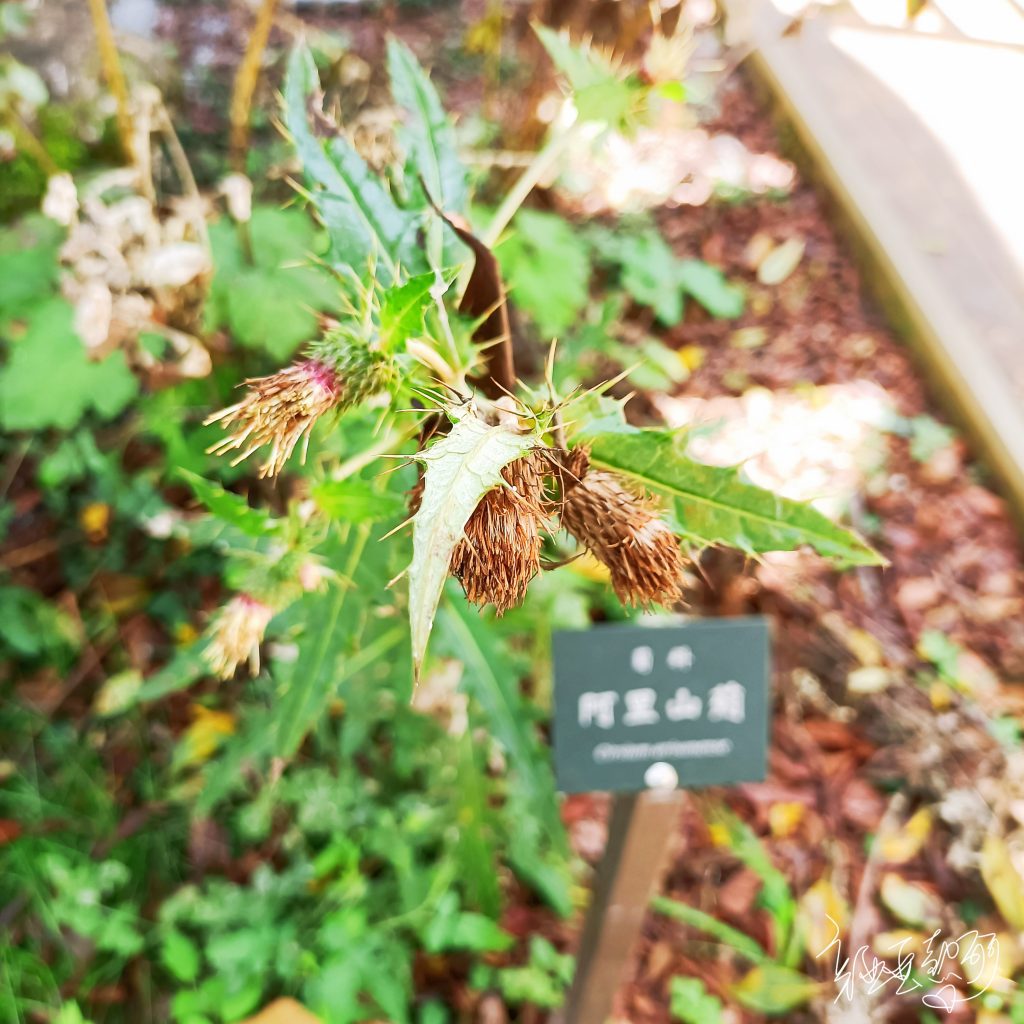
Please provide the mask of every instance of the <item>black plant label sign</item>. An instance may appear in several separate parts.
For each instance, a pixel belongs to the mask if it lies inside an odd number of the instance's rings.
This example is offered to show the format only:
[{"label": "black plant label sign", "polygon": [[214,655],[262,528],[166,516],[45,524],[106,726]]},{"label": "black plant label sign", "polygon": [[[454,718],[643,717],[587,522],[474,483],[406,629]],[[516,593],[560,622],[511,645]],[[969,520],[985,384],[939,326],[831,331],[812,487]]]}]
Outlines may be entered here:
[{"label": "black plant label sign", "polygon": [[554,743],[557,786],[563,792],[636,791],[654,788],[699,787],[765,779],[769,721],[770,644],[767,620],[759,616],[730,619],[701,620],[666,626],[601,625],[587,630],[557,632],[554,637],[555,704]]}]

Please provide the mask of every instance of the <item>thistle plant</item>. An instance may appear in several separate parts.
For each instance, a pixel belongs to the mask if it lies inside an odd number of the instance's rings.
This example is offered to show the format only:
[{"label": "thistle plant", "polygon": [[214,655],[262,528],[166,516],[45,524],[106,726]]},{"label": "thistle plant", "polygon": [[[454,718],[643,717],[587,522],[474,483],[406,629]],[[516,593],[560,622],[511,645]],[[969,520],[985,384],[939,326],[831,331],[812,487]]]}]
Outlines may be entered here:
[{"label": "thistle plant", "polygon": [[[291,56],[285,90],[285,122],[306,176],[300,192],[331,238],[329,258],[349,311],[289,367],[249,382],[242,400],[210,417],[227,431],[212,450],[233,455],[236,463],[263,449],[260,476],[282,474],[299,444],[303,462],[312,443],[326,446],[335,430],[348,437],[347,422],[374,422],[370,438],[341,463],[325,462],[320,494],[363,495],[352,509],[385,503],[396,520],[382,544],[402,547],[411,531],[407,594],[413,669],[418,676],[448,577],[456,579],[470,603],[505,613],[525,600],[532,579],[586,550],[607,567],[614,592],[625,605],[674,607],[681,601],[684,568],[707,545],[731,545],[750,555],[808,545],[840,564],[878,564],[879,558],[868,545],[815,510],[751,486],[735,470],[702,465],[687,457],[685,435],[630,425],[606,382],[584,392],[557,395],[550,370],[544,388],[516,378],[505,291],[488,244],[494,242],[539,176],[537,166],[528,167],[490,222],[474,227],[467,222],[468,179],[455,147],[454,131],[429,80],[403,45],[390,41],[388,63],[396,103],[406,115],[396,134],[405,161],[380,179],[341,131],[322,113],[317,75],[310,54],[300,45]],[[581,118],[601,117],[582,67],[591,61],[617,125],[641,115],[645,106],[668,101],[661,77],[609,71],[600,56],[544,32],[544,42],[560,66],[573,64],[566,100]],[[252,655],[269,623],[268,610],[287,603],[240,595],[216,618],[207,660],[226,675]],[[329,500],[313,511],[323,537],[342,531],[351,563],[332,566],[342,581],[357,574],[369,533],[359,515]],[[419,467],[406,521],[382,496],[395,493],[392,470],[411,460]],[[560,141],[554,136],[536,157],[543,164]],[[339,609],[347,593],[343,581],[335,603]]]}]

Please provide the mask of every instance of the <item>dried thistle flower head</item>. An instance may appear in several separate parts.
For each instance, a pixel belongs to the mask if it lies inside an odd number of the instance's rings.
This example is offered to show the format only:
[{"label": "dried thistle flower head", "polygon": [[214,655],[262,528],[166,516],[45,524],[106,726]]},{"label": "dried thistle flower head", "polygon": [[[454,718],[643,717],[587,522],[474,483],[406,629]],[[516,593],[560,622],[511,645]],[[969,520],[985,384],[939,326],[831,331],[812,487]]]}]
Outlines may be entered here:
[{"label": "dried thistle flower head", "polygon": [[660,519],[652,502],[630,490],[615,473],[585,468],[586,460],[572,452],[562,477],[575,476],[564,489],[561,510],[562,526],[609,568],[613,587],[620,601],[629,605],[672,604],[680,599],[684,563],[678,541],[667,524]]},{"label": "dried thistle flower head", "polygon": [[300,440],[304,438],[303,459],[312,429],[318,418],[338,404],[343,396],[343,380],[329,364],[315,359],[307,359],[271,375],[246,381],[249,391],[243,400],[208,417],[206,423],[220,422],[234,431],[207,450],[211,453],[223,454],[229,451],[240,451],[231,464],[237,464],[263,446],[270,446],[270,452],[260,469],[261,478],[278,474]]},{"label": "dried thistle flower head", "polygon": [[248,660],[253,675],[259,672],[259,646],[274,612],[270,606],[243,592],[235,596],[217,613],[210,627],[211,638],[204,655],[213,672],[222,679],[231,679],[240,664]]},{"label": "dried thistle flower head", "polygon": [[499,616],[523,601],[529,583],[539,570],[542,544],[541,530],[546,521],[545,478],[550,469],[542,451],[534,451],[510,463],[503,471],[505,485],[494,488],[485,494],[466,524],[465,536],[453,553],[450,570],[463,585],[468,600],[477,605],[493,604]]}]

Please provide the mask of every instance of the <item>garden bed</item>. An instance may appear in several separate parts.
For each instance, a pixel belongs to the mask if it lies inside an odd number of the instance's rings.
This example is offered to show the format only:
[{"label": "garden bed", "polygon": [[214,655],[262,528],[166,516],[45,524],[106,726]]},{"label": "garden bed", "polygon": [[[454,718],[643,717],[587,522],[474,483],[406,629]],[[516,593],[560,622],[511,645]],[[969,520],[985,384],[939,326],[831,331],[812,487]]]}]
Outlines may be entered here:
[{"label": "garden bed", "polygon": [[[700,131],[719,144],[716,160],[759,158],[770,187],[734,189],[655,208],[651,220],[678,259],[718,267],[716,296],[665,311],[659,283],[624,285],[614,217],[589,195],[542,188],[525,216],[561,215],[588,237],[579,320],[610,295],[620,302],[614,349],[568,338],[567,350],[590,370],[615,369],[655,338],[657,375],[617,383],[632,420],[690,428],[694,456],[719,465],[743,463],[754,482],[846,518],[890,563],[837,573],[812,552],[769,554],[756,561],[723,550],[708,550],[687,570],[687,611],[708,617],[764,613],[773,621],[775,712],[768,781],[688,797],[661,900],[651,914],[615,1013],[630,1024],[731,1020],[867,1020],[884,1011],[897,1021],[934,1021],[920,995],[858,989],[837,1004],[830,917],[845,925],[847,956],[863,945],[883,959],[878,937],[895,933],[919,952],[935,927],[952,939],[974,928],[999,933],[1008,957],[984,987],[992,993],[1014,972],[1024,886],[1012,865],[1024,820],[1020,698],[1006,685],[1024,680],[1024,583],[1020,544],[1005,505],[922,382],[923,375],[872,304],[810,185],[788,177],[775,130],[740,68],[720,83]],[[449,691],[476,619],[451,616],[439,642],[447,655],[416,697],[445,727],[403,717],[377,692],[391,665],[374,663],[354,687],[325,701],[321,716],[343,739],[297,731],[289,757],[307,773],[292,781],[283,759],[245,749],[219,770],[221,792],[234,794],[229,813],[183,813],[203,788],[202,766],[249,718],[276,708],[281,693],[256,680],[200,681],[191,690],[166,677],[168,650],[188,643],[227,595],[201,533],[184,540],[139,510],[158,493],[173,525],[190,521],[196,503],[180,477],[162,477],[161,460],[199,459],[202,446],[166,424],[197,423],[257,361],[258,340],[230,355],[235,324],[225,312],[213,335],[214,377],[135,421],[96,430],[95,448],[45,455],[49,440],[11,445],[0,473],[11,514],[0,562],[17,586],[53,602],[63,621],[103,623],[63,672],[51,666],[11,679],[22,738],[1,776],[20,780],[0,826],[0,846],[77,832],[88,839],[86,859],[102,860],[128,842],[143,917],[166,898],[189,928],[219,929],[208,964],[160,934],[160,961],[188,989],[201,967],[238,963],[230,940],[251,908],[264,937],[282,928],[293,905],[343,883],[353,902],[387,872],[393,846],[434,868],[435,847],[466,842],[463,865],[514,845],[517,822],[466,827],[502,805],[506,750],[477,749],[450,726],[467,713]],[[485,913],[467,914],[484,954],[461,953],[450,935],[410,954],[410,984],[425,1021],[539,1024],[564,987],[585,900],[577,885],[561,916],[550,907],[560,887],[520,860],[496,882],[487,869],[468,881],[474,900],[513,938],[495,940]],[[426,59],[434,55],[455,107],[467,121],[481,108],[508,116],[495,141],[518,145],[539,133],[531,104],[549,84],[536,74],[529,88],[510,88],[484,54],[467,72],[450,59],[462,17],[454,10],[400,15],[390,27]],[[121,937],[129,965],[122,974],[94,973],[88,944],[63,950],[76,965],[63,984],[95,1020],[161,1020],[167,1004],[132,933]],[[541,367],[553,311],[529,303],[528,249],[497,248],[511,281],[520,367]],[[522,634],[532,620],[511,614],[511,629],[485,620],[516,658],[481,645],[480,663],[522,678],[524,693],[544,703],[543,652]],[[377,101],[374,54],[383,53],[384,28],[378,16],[316,14],[317,26],[342,25],[357,45],[356,100],[372,108]],[[598,795],[563,798],[560,811],[575,855],[594,866],[602,855],[608,798]],[[310,485],[305,478],[274,487],[236,472],[226,485],[279,510]],[[594,564],[573,564],[572,615],[619,615],[593,596]],[[25,943],[43,940],[44,924],[26,914],[28,883],[0,909]],[[433,762],[432,746],[452,742],[459,769],[495,787],[486,801]],[[324,948],[363,927],[341,902]],[[518,18],[507,36],[520,42],[519,84],[537,47]],[[974,1020],[981,1000],[962,982],[952,1020]],[[335,553],[355,572],[380,555],[349,551],[347,534]],[[1008,986],[984,1019],[1008,1022],[1016,997]],[[708,62],[730,59],[705,28],[697,49]],[[355,823],[366,849],[329,831],[334,818]],[[387,907],[367,943],[408,917]],[[357,613],[385,623],[395,610],[383,600]],[[322,868],[313,880],[292,862],[297,848]],[[190,920],[188,900],[212,880],[214,887]],[[289,636],[282,634],[269,654],[287,667]],[[45,480],[68,480],[65,503],[53,500]],[[181,20],[168,16],[186,51],[194,42]],[[402,999],[383,988],[371,990],[378,1008]],[[402,831],[410,820],[428,836],[420,847]],[[149,705],[120,719],[143,686]],[[407,898],[397,869],[387,899]],[[346,730],[365,713],[369,723],[353,742]],[[114,681],[136,687],[124,709]],[[64,756],[89,787],[61,773]],[[171,897],[168,878],[195,882]],[[693,129],[669,125],[673,146]],[[234,235],[223,231],[215,240],[233,254]],[[42,1003],[25,1019],[54,1020]],[[12,861],[35,884],[35,865]],[[280,42],[296,34],[289,15]],[[426,779],[438,801],[425,807]],[[712,922],[737,930],[724,940]],[[152,858],[166,877],[148,876]]]}]

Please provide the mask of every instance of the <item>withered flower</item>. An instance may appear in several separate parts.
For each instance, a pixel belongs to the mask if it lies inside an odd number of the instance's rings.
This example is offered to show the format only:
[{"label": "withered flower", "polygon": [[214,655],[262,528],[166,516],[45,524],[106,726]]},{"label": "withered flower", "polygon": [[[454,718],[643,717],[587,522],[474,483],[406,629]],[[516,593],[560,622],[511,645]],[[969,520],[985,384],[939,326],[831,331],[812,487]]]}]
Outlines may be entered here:
[{"label": "withered flower", "polygon": [[545,497],[545,475],[551,471],[543,452],[534,451],[510,463],[502,470],[505,484],[491,489],[483,497],[467,523],[464,537],[453,553],[450,570],[460,581],[470,602],[478,605],[493,604],[499,616],[524,600],[528,585],[539,570],[542,544],[541,529],[546,522]]},{"label": "withered flower", "polygon": [[219,422],[234,431],[208,449],[209,453],[223,454],[231,450],[240,451],[231,464],[237,464],[263,446],[270,446],[270,452],[260,469],[260,477],[266,477],[278,474],[300,440],[304,439],[303,460],[311,431],[317,419],[339,403],[343,393],[343,380],[328,363],[308,358],[272,375],[245,381],[250,389],[243,400],[208,417],[205,423]]},{"label": "withered flower", "polygon": [[563,473],[563,499],[560,511],[562,526],[609,568],[612,585],[620,601],[629,605],[672,604],[680,599],[684,563],[679,543],[669,526],[659,518],[657,507],[652,502],[629,489],[622,478],[611,472],[587,469],[586,455],[577,455],[578,449],[571,453]]},{"label": "withered flower", "polygon": [[242,593],[235,596],[215,615],[210,628],[211,638],[204,655],[213,672],[222,679],[230,679],[243,662],[248,661],[253,675],[259,672],[259,648],[268,625],[274,614],[273,608],[248,594]]}]

